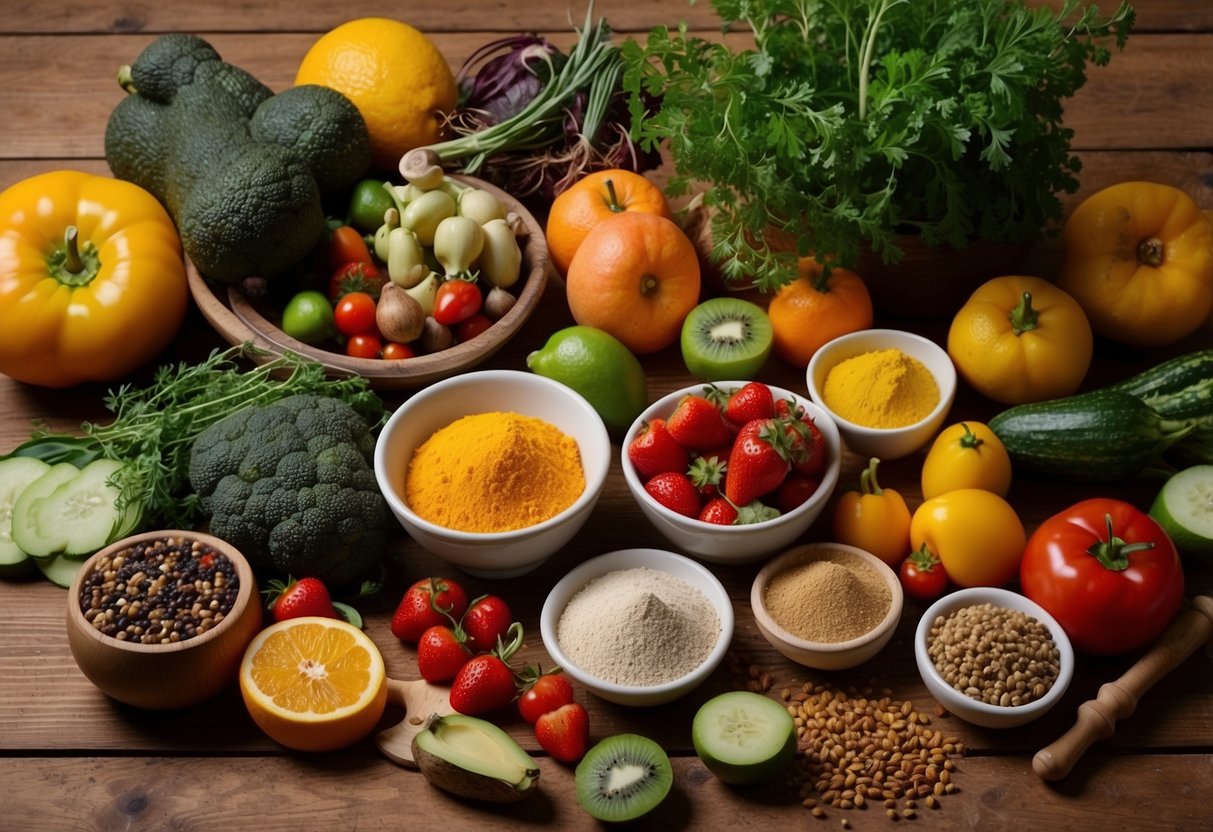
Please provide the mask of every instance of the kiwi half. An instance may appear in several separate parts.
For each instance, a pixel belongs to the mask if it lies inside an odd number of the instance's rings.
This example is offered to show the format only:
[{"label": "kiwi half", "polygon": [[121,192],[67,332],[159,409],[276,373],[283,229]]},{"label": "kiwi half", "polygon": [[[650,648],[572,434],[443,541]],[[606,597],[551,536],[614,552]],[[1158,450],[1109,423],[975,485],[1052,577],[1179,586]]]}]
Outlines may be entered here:
[{"label": "kiwi half", "polygon": [[637,819],[655,808],[667,797],[673,782],[673,772],[668,756],[658,744],[647,738],[636,734],[620,734],[603,740],[590,749],[576,768],[575,779],[577,799],[582,808],[597,819],[608,822],[623,822]]},{"label": "kiwi half", "polygon": [[685,320],[681,333],[681,351],[687,369],[698,378],[705,381],[752,380],[770,355],[773,341],[773,332],[767,313],[754,303],[736,298],[719,297],[707,300],[693,308]]}]

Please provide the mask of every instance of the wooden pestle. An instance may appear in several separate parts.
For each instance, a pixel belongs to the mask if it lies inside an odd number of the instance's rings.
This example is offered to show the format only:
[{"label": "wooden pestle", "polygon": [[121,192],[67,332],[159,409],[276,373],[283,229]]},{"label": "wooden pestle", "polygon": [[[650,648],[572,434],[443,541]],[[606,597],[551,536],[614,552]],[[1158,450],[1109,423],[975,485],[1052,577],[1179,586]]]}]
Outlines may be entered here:
[{"label": "wooden pestle", "polygon": [[1036,754],[1033,760],[1033,771],[1044,780],[1057,780],[1065,777],[1085,751],[1096,741],[1112,736],[1117,721],[1128,717],[1134,712],[1141,697],[1158,681],[1209,640],[1213,632],[1213,597],[1196,596],[1190,607],[1172,623],[1153,647],[1117,680],[1102,685],[1096,699],[1085,702],[1079,707],[1076,724],[1060,738]]}]

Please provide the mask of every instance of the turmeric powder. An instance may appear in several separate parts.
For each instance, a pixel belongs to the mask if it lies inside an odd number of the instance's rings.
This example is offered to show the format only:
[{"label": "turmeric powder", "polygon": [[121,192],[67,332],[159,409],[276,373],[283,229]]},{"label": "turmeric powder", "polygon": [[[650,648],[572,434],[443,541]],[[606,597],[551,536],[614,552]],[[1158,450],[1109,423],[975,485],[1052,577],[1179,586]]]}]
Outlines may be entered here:
[{"label": "turmeric powder", "polygon": [[903,427],[922,420],[935,408],[940,399],[938,384],[931,373],[921,361],[894,347],[860,354],[844,360],[832,368],[827,375],[822,393],[826,404],[841,418],[862,426],[880,429]]},{"label": "turmeric powder", "polygon": [[405,499],[411,509],[425,520],[454,530],[483,533],[502,532],[528,527],[551,518],[575,502],[585,489],[585,478],[576,442],[554,426],[538,418],[513,413],[493,412],[465,416],[437,431],[413,452],[406,476]]}]

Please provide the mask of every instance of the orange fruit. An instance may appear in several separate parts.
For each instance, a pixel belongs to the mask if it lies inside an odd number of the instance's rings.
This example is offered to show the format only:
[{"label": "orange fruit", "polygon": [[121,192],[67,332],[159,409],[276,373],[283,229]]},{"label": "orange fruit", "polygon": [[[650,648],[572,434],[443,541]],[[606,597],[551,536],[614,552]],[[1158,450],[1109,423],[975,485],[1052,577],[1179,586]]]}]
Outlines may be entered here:
[{"label": "orange fruit", "polygon": [[551,261],[562,275],[566,274],[576,251],[590,231],[603,221],[620,213],[633,212],[653,214],[672,219],[672,214],[663,192],[642,175],[622,169],[612,169],[589,174],[558,195],[551,205],[545,231]]},{"label": "orange fruit", "polygon": [[769,303],[768,312],[773,331],[773,350],[784,360],[797,367],[806,367],[813,354],[827,342],[838,336],[871,327],[873,323],[873,305],[866,286],[857,274],[842,268],[833,268],[827,279],[822,279],[823,268],[815,259],[807,257],[799,259],[799,277],[779,290]]},{"label": "orange fruit", "polygon": [[363,738],[375,728],[385,709],[387,692],[385,669],[382,656],[369,636],[342,620],[316,617],[302,617],[278,622],[260,632],[247,647],[240,667],[239,684],[247,708],[255,723],[270,737],[289,748],[306,751],[325,751],[345,747]]},{"label": "orange fruit", "polygon": [[448,63],[431,41],[420,31],[402,22],[383,18],[361,18],[342,24],[319,38],[304,56],[295,79],[295,85],[317,84],[335,89],[348,97],[364,117],[370,138],[374,165],[384,170],[396,170],[402,156],[411,149],[440,141],[445,115],[456,108],[458,90]]},{"label": "orange fruit", "polygon": [[651,213],[625,212],[609,218],[590,231],[569,264],[566,287],[570,310],[577,323],[607,331],[636,354],[654,353],[678,340],[683,322],[697,302],[700,290],[700,269],[694,245],[672,220]]}]

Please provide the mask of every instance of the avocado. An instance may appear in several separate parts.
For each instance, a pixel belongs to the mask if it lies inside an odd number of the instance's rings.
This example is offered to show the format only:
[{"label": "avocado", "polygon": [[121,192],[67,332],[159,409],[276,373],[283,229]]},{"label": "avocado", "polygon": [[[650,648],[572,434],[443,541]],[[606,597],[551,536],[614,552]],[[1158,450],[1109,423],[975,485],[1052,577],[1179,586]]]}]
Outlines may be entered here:
[{"label": "avocado", "polygon": [[514,802],[524,799],[536,791],[540,772],[537,764],[514,740],[499,727],[481,719],[456,713],[443,716],[433,716],[414,738],[412,744],[413,757],[423,775],[435,785],[454,794],[471,799],[492,802]]}]

